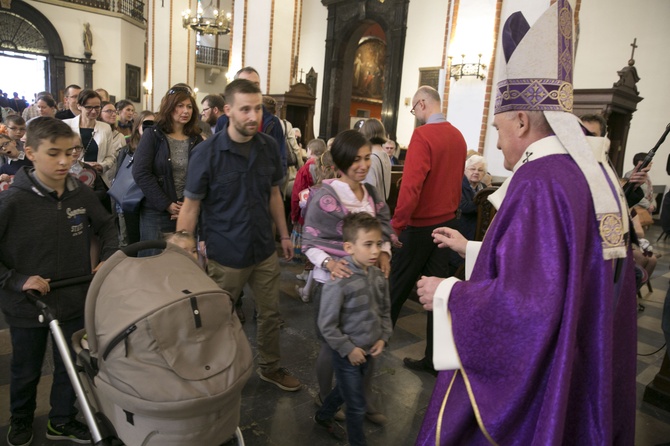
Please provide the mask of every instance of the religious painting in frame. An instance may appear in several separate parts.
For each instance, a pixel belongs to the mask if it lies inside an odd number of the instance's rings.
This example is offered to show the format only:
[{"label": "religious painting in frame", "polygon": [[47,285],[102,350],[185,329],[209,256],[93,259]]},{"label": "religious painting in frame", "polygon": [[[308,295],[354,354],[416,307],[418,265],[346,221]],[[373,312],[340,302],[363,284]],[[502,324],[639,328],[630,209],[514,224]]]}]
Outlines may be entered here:
[{"label": "religious painting in frame", "polygon": [[384,89],[386,56],[386,43],[382,40],[376,37],[367,37],[360,42],[355,54],[354,61],[352,87],[352,96],[354,100],[376,102],[381,103]]},{"label": "religious painting in frame", "polygon": [[133,102],[141,102],[141,68],[139,67],[128,64],[126,64],[126,99],[127,99]]}]

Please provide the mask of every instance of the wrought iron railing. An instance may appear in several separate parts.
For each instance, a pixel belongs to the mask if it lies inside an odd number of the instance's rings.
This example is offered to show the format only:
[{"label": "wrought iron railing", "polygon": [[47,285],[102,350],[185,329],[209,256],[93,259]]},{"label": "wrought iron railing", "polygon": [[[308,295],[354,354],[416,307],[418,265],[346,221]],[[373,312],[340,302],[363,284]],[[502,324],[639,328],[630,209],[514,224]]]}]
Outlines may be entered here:
[{"label": "wrought iron railing", "polygon": [[141,22],[145,22],[144,10],[145,12],[145,3],[140,0],[62,0],[66,2],[114,12],[120,13]]},{"label": "wrought iron railing", "polygon": [[130,17],[139,21],[145,21],[144,13],[145,7],[145,3],[140,0],[112,0],[116,5],[116,12],[126,15]]},{"label": "wrought iron railing", "polygon": [[212,47],[197,45],[196,48],[196,62],[204,64],[224,67],[228,67],[229,55],[229,50],[225,49],[220,49]]}]

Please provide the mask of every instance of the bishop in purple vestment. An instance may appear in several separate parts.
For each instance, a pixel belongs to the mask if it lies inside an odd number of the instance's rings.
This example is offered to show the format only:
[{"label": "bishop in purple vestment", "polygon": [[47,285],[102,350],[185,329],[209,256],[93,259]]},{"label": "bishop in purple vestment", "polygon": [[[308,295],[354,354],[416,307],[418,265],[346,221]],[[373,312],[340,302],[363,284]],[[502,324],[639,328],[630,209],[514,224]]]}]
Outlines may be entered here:
[{"label": "bishop in purple vestment", "polygon": [[[449,228],[435,230],[436,242],[477,259],[469,280],[422,278],[417,293],[427,309],[435,308],[435,367],[441,370],[416,445],[634,445],[636,342],[636,307],[633,262],[627,242],[627,208],[616,177],[607,164],[607,139],[585,137],[575,117],[568,112],[572,102],[551,93],[553,87],[571,84],[571,67],[551,80],[534,74],[532,65],[527,78],[522,78],[523,68],[515,67],[510,54],[526,50],[540,58],[550,51],[531,44],[544,41],[536,27],[547,26],[559,36],[557,48],[562,62],[571,48],[572,11],[567,1],[557,0],[531,29],[518,14],[507,22],[502,35],[510,76],[499,85],[494,123],[507,168],[514,173],[490,199],[498,211],[480,247]],[[516,93],[534,83],[548,93],[538,102]],[[437,352],[441,340],[446,354]]]}]

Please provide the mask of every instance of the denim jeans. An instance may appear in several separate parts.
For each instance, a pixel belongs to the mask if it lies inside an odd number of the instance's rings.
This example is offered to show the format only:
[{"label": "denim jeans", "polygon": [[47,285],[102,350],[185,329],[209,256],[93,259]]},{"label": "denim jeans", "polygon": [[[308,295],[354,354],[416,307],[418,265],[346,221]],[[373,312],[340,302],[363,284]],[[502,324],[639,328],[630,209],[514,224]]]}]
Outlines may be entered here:
[{"label": "denim jeans", "polygon": [[[27,328],[10,326],[10,332],[12,347],[10,390],[10,409],[12,417],[33,419],[36,403],[37,386],[42,374],[42,366],[46,350],[49,331],[49,327],[35,327]],[[75,417],[78,410],[74,407],[76,396],[56,344],[52,342],[55,369],[53,375],[50,397],[51,410],[48,417],[54,425],[66,423]],[[60,323],[65,338],[68,343],[74,333],[84,327],[84,317],[74,319]],[[70,346],[70,352],[73,362],[75,359],[74,352]]]},{"label": "denim jeans", "polygon": [[[176,220],[172,220],[169,213],[166,211],[158,211],[142,206],[140,213],[140,241],[163,240],[164,238],[164,234],[175,232],[176,228]],[[161,251],[155,250],[145,250],[140,253],[140,256],[148,256],[157,254]]]},{"label": "denim jeans", "polygon": [[[337,382],[334,388],[323,402],[322,406],[317,412],[317,418],[324,420],[333,418],[341,404],[346,403],[346,424],[348,441],[351,446],[362,446],[367,444],[363,428],[366,406],[364,387],[364,377],[368,369],[368,362],[356,366],[352,365],[347,357],[341,357],[337,351],[332,350],[333,358],[333,366]],[[370,356],[365,356],[368,361]]]}]

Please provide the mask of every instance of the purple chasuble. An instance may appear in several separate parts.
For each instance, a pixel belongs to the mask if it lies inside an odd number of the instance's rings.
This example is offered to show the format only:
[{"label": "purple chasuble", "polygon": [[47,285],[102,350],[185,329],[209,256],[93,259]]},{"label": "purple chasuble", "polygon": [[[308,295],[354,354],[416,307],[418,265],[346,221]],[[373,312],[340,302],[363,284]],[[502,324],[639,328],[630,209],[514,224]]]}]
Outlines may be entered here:
[{"label": "purple chasuble", "polygon": [[[635,421],[636,326],[636,295],[632,254],[622,260],[619,282],[614,283],[615,261],[605,261],[589,188],[578,167],[569,155],[550,155],[522,165],[513,176],[505,198],[486,235],[470,281],[454,284],[448,304],[452,319],[454,336],[463,370],[440,372],[416,445],[477,445],[489,443],[479,423],[497,445],[633,445]],[[450,384],[451,388],[443,410],[438,444],[436,438],[441,408]]]}]

